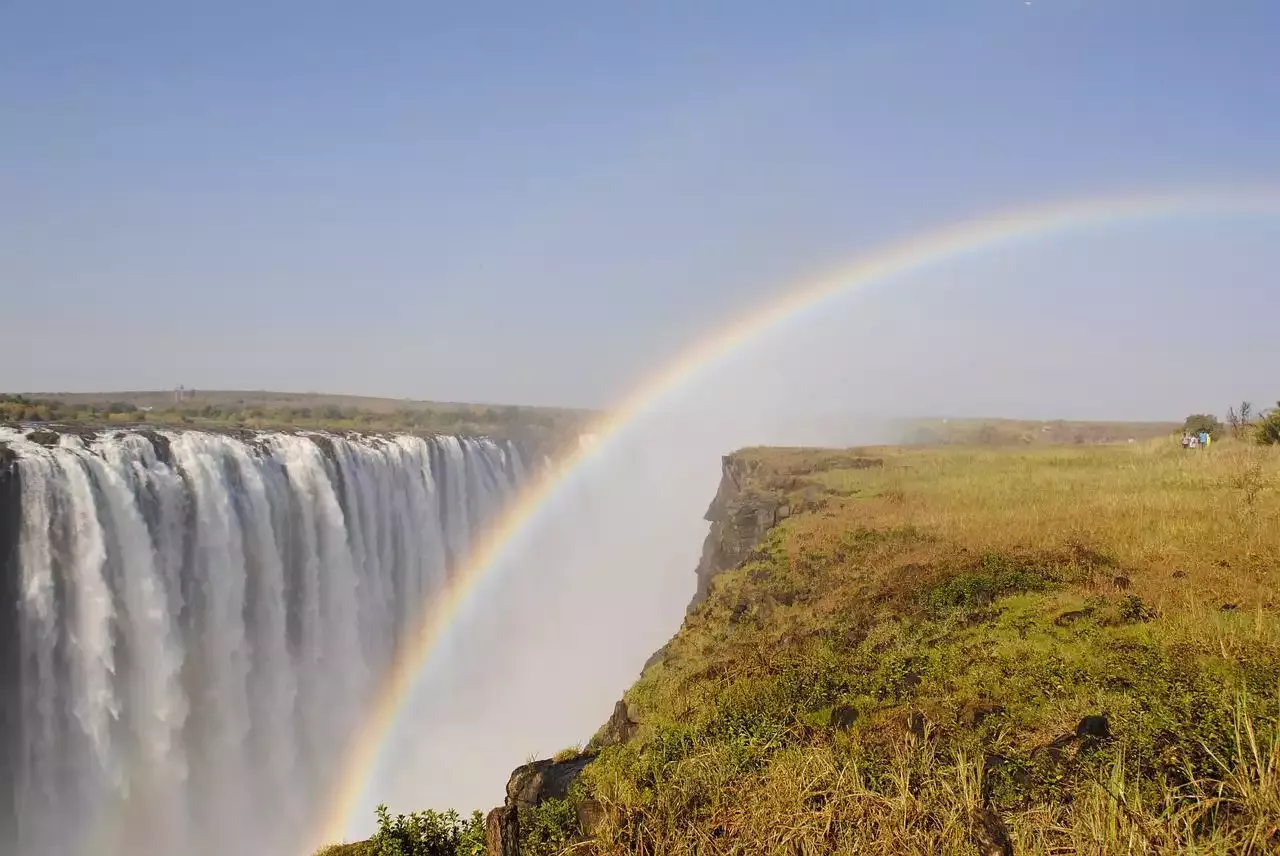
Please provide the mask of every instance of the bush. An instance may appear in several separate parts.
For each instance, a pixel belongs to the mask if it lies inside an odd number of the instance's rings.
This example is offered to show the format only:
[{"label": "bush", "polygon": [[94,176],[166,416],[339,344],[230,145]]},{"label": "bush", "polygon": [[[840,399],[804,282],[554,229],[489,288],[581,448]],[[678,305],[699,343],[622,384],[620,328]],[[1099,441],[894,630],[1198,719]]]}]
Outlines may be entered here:
[{"label": "bush", "polygon": [[481,856],[484,852],[484,817],[478,810],[465,820],[452,810],[441,813],[429,810],[391,817],[385,804],[377,807],[378,831],[368,843],[367,852],[370,856]]},{"label": "bush", "polygon": [[[553,856],[562,852],[572,841],[577,831],[576,813],[567,799],[548,799],[534,809],[521,811],[520,819],[521,837],[521,855],[526,856]],[[479,853],[483,853],[483,835]]]},{"label": "bush", "polygon": [[983,554],[976,567],[967,572],[946,578],[922,595],[925,604],[933,614],[938,615],[953,609],[971,609],[986,606],[996,599],[1017,593],[1043,591],[1054,586],[1056,581],[1042,569],[1016,559],[993,553]]},{"label": "bush", "polygon": [[1280,402],[1277,402],[1277,407],[1264,415],[1255,425],[1255,436],[1258,443],[1266,445],[1280,445]]},{"label": "bush", "polygon": [[1215,438],[1221,437],[1225,430],[1223,425],[1215,416],[1208,414],[1192,414],[1185,419],[1183,430],[1195,434],[1205,431],[1211,436]]}]

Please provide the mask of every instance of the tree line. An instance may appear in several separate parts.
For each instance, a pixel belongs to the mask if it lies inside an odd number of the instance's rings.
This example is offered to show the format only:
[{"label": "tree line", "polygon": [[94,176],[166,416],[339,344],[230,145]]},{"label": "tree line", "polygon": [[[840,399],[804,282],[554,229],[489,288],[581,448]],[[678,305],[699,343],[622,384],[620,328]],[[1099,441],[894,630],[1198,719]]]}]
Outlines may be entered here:
[{"label": "tree line", "polygon": [[1213,414],[1191,414],[1184,422],[1183,430],[1192,433],[1206,432],[1216,438],[1231,436],[1238,440],[1251,441],[1264,445],[1280,445],[1280,401],[1272,408],[1258,411],[1250,401],[1242,401],[1239,405],[1228,407],[1225,425]]},{"label": "tree line", "polygon": [[503,405],[443,405],[406,407],[383,413],[351,406],[324,405],[271,406],[246,402],[210,403],[176,402],[145,409],[128,402],[78,403],[14,394],[0,394],[0,423],[54,423],[126,425],[143,423],[156,425],[221,428],[274,429],[298,428],[341,431],[482,434],[497,436],[533,435],[551,438],[576,434],[585,418],[572,411]]}]

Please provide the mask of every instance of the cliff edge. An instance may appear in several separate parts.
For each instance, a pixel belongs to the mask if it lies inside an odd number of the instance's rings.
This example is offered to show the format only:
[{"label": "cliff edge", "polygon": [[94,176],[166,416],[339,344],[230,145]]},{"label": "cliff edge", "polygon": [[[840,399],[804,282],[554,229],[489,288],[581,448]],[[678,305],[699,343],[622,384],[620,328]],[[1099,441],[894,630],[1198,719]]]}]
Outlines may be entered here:
[{"label": "cliff edge", "polygon": [[[526,856],[522,842],[529,837],[539,838],[549,823],[537,815],[550,809],[559,814],[560,835],[567,820],[569,834],[590,835],[600,816],[601,808],[594,800],[577,800],[572,807],[566,806],[572,787],[601,750],[628,742],[640,727],[626,699],[618,700],[610,718],[592,738],[584,751],[537,761],[515,768],[508,782],[504,804],[490,811],[486,818],[486,856]],[[791,514],[783,484],[769,478],[771,473],[759,459],[743,452],[722,456],[722,473],[717,491],[704,516],[710,526],[695,573],[695,592],[686,611],[691,615],[706,600],[712,581],[719,573],[744,563],[773,527]],[[646,670],[662,659],[666,647],[654,653],[644,665]]]},{"label": "cliff edge", "polygon": [[[20,695],[14,688],[19,687],[20,652],[19,625],[16,607],[20,593],[20,584],[17,551],[20,522],[20,496],[19,473],[14,453],[4,444],[0,442],[0,686],[7,689],[0,699],[0,770],[16,770],[21,743]],[[14,777],[0,775],[0,840],[16,840],[15,800],[13,790]]]},{"label": "cliff edge", "polygon": [[725,458],[691,602],[681,628],[653,658],[588,747],[518,768],[488,825],[488,856],[557,856],[563,854],[915,853],[1044,856],[1062,852],[1280,853],[1280,598],[1280,528],[1264,524],[1280,515],[1280,491],[1250,494],[1228,486],[1243,467],[1280,480],[1280,457],[1226,447],[1196,456],[1169,445],[1019,449],[743,450]]}]

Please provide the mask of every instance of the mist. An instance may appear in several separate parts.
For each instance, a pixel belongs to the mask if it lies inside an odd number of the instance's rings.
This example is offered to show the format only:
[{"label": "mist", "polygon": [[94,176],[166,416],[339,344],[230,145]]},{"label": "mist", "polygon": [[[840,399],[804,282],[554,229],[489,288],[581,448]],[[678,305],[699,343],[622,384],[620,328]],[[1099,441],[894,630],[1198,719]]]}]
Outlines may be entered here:
[{"label": "mist", "polygon": [[721,455],[751,445],[853,445],[897,442],[894,420],[908,415],[1180,421],[1188,412],[1218,412],[1244,397],[1266,402],[1280,396],[1266,367],[1280,364],[1280,345],[1267,315],[1274,307],[1280,226],[1275,218],[1187,218],[1169,222],[1089,231],[981,254],[915,275],[892,278],[801,311],[719,361],[691,368],[614,434],[602,437],[489,567],[417,681],[383,749],[349,831],[352,837],[370,832],[373,805],[384,800],[396,811],[430,807],[486,810],[500,803],[512,767],[588,741],[652,654],[678,629],[695,586],[694,571],[708,526],[702,517],[718,486]]}]

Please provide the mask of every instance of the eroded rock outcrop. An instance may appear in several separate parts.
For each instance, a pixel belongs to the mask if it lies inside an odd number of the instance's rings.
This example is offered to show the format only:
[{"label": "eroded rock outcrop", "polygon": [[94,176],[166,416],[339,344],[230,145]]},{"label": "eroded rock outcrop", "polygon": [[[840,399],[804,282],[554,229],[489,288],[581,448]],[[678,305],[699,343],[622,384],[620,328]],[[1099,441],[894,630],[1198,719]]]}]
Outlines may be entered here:
[{"label": "eroded rock outcrop", "polygon": [[696,571],[697,588],[689,606],[691,610],[705,600],[712,579],[716,574],[739,565],[761,541],[769,530],[790,513],[785,499],[780,495],[763,490],[752,483],[752,463],[735,454],[722,457],[722,477],[716,495],[704,516],[711,524]]},{"label": "eroded rock outcrop", "polygon": [[[486,856],[521,856],[520,815],[539,807],[549,800],[564,800],[568,795],[570,789],[582,772],[596,757],[595,752],[585,752],[567,760],[559,761],[549,759],[537,761],[516,768],[508,781],[504,805],[493,809],[486,818]],[[590,818],[580,818],[580,822],[590,823]]]},{"label": "eroded rock outcrop", "polygon": [[639,725],[633,718],[626,700],[622,699],[615,703],[615,707],[608,721],[592,739],[588,746],[588,751],[598,751],[607,747],[627,743],[634,737]]}]

